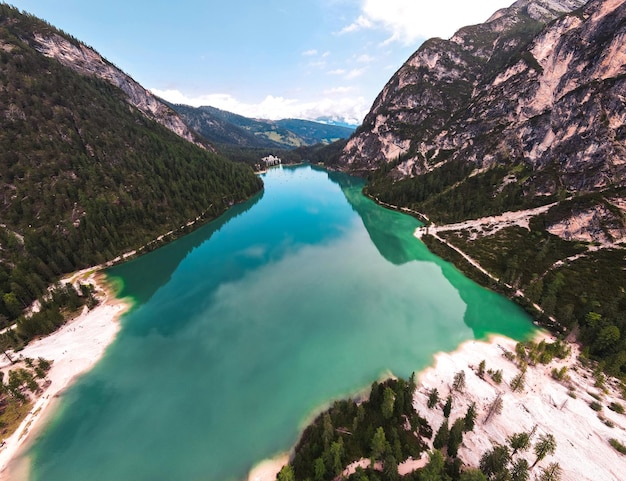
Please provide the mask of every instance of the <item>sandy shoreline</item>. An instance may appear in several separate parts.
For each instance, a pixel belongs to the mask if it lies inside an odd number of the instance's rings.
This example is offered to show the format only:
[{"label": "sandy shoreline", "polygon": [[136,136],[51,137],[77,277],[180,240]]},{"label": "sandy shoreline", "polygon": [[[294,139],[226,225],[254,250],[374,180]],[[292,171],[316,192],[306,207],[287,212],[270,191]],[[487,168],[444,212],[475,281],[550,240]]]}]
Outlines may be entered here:
[{"label": "sandy shoreline", "polygon": [[[626,472],[626,458],[611,447],[607,440],[614,438],[626,445],[626,415],[613,412],[606,407],[612,402],[626,404],[615,387],[607,382],[607,392],[601,394],[601,417],[589,405],[600,391],[590,370],[583,367],[578,360],[578,346],[572,345],[572,353],[564,360],[556,360],[548,365],[528,366],[524,392],[512,392],[508,384],[518,372],[517,366],[503,355],[505,351],[515,352],[516,340],[494,335],[487,341],[466,341],[451,353],[437,353],[431,366],[418,373],[418,387],[414,396],[414,406],[436,431],[444,420],[441,408],[430,409],[426,407],[428,392],[436,386],[441,400],[452,394],[453,406],[450,423],[464,415],[470,403],[475,401],[478,411],[475,430],[466,434],[458,455],[468,464],[477,466],[482,454],[497,444],[507,444],[507,437],[515,433],[536,429],[536,435],[552,433],[557,441],[557,452],[538,464],[534,474],[549,463],[558,462],[563,470],[562,481],[619,481],[622,472]],[[27,479],[29,462],[26,456],[28,449],[54,408],[54,404],[75,378],[91,368],[102,356],[119,331],[119,318],[129,307],[128,303],[115,298],[101,275],[91,273],[89,280],[98,286],[101,302],[94,310],[84,312],[50,336],[32,342],[17,355],[24,357],[43,358],[54,361],[48,375],[50,384],[36,400],[28,416],[0,450],[0,480],[18,481]],[[272,459],[263,461],[253,468],[247,477],[248,481],[275,481],[277,472],[289,461],[289,453],[283,453]],[[479,364],[484,359],[487,369],[502,370],[503,383],[497,385],[487,374],[481,378],[476,373]],[[504,409],[502,414],[484,422],[489,406],[498,395],[502,397]],[[454,374],[462,370],[466,373],[466,387],[462,393],[451,390]],[[567,366],[570,379],[568,384],[552,379],[551,370]],[[415,460],[402,467],[408,472],[422,466],[425,461]],[[0,369],[7,371],[11,364],[2,355]],[[531,463],[535,460],[531,450],[522,455]]]},{"label": "sandy shoreline", "polygon": [[[21,351],[15,354],[16,357],[44,358],[53,361],[48,377],[50,384],[34,401],[34,406],[14,434],[5,440],[6,444],[0,450],[0,481],[26,479],[27,473],[27,463],[24,458],[27,449],[42,426],[46,417],[51,413],[54,402],[71,383],[81,374],[89,370],[103,355],[107,347],[114,339],[120,328],[118,318],[131,306],[128,302],[116,299],[107,285],[103,275],[92,272],[88,276],[88,282],[96,285],[96,294],[100,301],[99,305],[90,311],[85,308],[79,316],[63,325],[60,329],[48,336],[31,342]],[[3,371],[10,369],[11,365],[3,355],[0,366]]]}]

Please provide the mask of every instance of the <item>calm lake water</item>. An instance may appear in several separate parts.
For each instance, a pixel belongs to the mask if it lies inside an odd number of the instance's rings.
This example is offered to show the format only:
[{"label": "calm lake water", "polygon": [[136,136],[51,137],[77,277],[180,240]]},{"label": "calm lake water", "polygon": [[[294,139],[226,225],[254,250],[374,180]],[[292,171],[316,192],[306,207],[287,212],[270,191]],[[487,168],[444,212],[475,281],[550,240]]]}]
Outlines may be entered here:
[{"label": "calm lake water", "polygon": [[234,207],[228,214],[185,237],[154,252],[110,270],[107,275],[120,286],[120,296],[134,298],[135,306],[122,320],[122,330],[100,363],[69,390],[49,427],[33,449],[33,479],[45,481],[188,481],[242,480],[253,465],[293,446],[306,420],[328,401],[359,391],[387,373],[407,377],[430,364],[434,353],[454,350],[461,342],[496,332],[521,340],[535,333],[528,317],[514,304],[468,280],[451,265],[434,256],[412,235],[419,222],[409,216],[383,209],[361,195],[362,180],[303,166],[274,169],[264,175],[265,191],[247,203]]}]

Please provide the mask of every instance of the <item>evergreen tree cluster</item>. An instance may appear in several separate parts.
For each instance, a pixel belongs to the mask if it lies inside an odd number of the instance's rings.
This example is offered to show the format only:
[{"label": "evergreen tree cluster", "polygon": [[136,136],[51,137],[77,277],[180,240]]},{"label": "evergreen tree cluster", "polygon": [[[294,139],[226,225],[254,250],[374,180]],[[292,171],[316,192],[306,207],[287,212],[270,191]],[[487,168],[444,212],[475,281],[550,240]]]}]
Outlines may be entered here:
[{"label": "evergreen tree cluster", "polygon": [[[401,379],[372,384],[370,399],[359,404],[349,400],[337,402],[307,427],[295,449],[292,459],[277,476],[277,481],[316,481],[342,479],[359,481],[528,481],[534,471],[537,475],[536,479],[559,481],[562,470],[556,462],[543,467],[536,465],[554,453],[557,447],[554,436],[548,432],[537,436],[534,429],[529,432],[518,432],[508,437],[505,445],[496,445],[483,453],[478,466],[467,466],[458,455],[465,434],[474,430],[477,417],[477,406],[472,401],[464,412],[456,409],[452,393],[440,402],[439,391],[435,387],[428,392],[427,409],[442,409],[444,419],[436,432],[413,408],[412,401],[416,386],[413,377],[407,382]],[[401,477],[397,467],[410,456],[417,460],[428,448],[427,441],[433,439],[427,465]],[[564,355],[560,343],[550,347],[526,346],[520,344],[520,350],[531,354],[539,351],[553,355]],[[465,385],[465,371],[460,371],[454,375],[452,390],[462,395]],[[345,474],[345,468],[354,462],[366,460],[364,468],[362,461],[352,474]],[[493,409],[501,410],[501,403],[493,402]]]},{"label": "evergreen tree cluster", "polygon": [[428,214],[429,218],[438,223],[451,223],[463,220],[497,214],[506,211],[530,208],[549,203],[552,199],[548,197],[535,198],[526,194],[520,182],[503,183],[507,176],[523,177],[529,175],[529,168],[523,165],[497,166],[476,175],[471,175],[474,169],[473,164],[460,160],[453,160],[430,172],[416,177],[395,181],[392,174],[393,168],[402,161],[401,157],[398,161],[380,166],[369,178],[369,183],[363,192],[386,203],[411,209]]},{"label": "evergreen tree cluster", "polygon": [[33,39],[34,33],[63,35],[76,45],[77,41],[37,19],[5,4],[0,4],[0,328],[13,323],[25,308],[64,273],[107,261],[127,251],[139,248],[163,233],[178,229],[200,215],[204,221],[220,215],[232,204],[246,199],[262,188],[262,182],[248,166],[238,164],[188,143],[129,105],[122,91],[100,79],[80,75],[38,52]]},{"label": "evergreen tree cluster", "polygon": [[373,463],[383,463],[390,480],[397,471],[397,465],[411,456],[417,458],[427,447],[422,438],[432,438],[432,430],[425,420],[419,417],[412,406],[412,401],[415,385],[412,380],[408,381],[400,379],[377,383],[373,383],[369,400],[358,404],[352,400],[336,401],[332,408],[318,417],[304,432],[295,450],[295,455],[287,471],[292,472],[296,480],[314,480],[318,481],[335,479],[348,464],[366,457]]}]

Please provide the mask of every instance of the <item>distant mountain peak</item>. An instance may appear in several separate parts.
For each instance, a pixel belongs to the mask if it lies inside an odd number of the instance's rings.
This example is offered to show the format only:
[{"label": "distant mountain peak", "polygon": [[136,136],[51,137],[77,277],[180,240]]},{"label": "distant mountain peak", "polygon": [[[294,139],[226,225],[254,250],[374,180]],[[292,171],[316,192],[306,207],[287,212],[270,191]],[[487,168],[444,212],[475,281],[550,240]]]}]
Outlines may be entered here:
[{"label": "distant mountain peak", "polygon": [[354,129],[346,126],[299,119],[291,119],[269,120],[248,118],[237,114],[209,106],[193,107],[184,105],[170,104],[180,114],[188,125],[210,142],[232,146],[251,148],[273,148],[290,149],[322,143],[328,144],[337,140],[349,138]]},{"label": "distant mountain peak", "polygon": [[518,14],[522,12],[534,20],[547,23],[564,14],[571,12],[584,5],[587,0],[518,0],[509,7],[501,9],[496,12],[488,19],[486,23],[493,21],[504,15],[511,14]]}]

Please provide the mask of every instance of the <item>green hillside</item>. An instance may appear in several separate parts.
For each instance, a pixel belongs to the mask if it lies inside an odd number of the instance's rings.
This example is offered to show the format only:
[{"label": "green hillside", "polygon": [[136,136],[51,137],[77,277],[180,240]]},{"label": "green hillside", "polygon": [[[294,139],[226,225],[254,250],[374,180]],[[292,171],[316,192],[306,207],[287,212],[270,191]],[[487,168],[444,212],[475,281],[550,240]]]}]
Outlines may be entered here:
[{"label": "green hillside", "polygon": [[25,308],[62,274],[111,259],[123,252],[140,247],[161,234],[180,227],[198,216],[208,219],[216,217],[234,203],[244,200],[262,188],[262,182],[248,166],[236,164],[189,143],[143,115],[128,104],[122,91],[99,79],[82,76],[39,53],[33,46],[33,33],[65,35],[39,20],[2,3],[0,7],[0,226],[0,328],[16,319]]},{"label": "green hillside", "polygon": [[303,146],[309,146],[320,143],[328,144],[338,140],[348,138],[353,132],[352,128],[298,119],[285,119],[276,121],[253,119],[208,106],[196,107],[170,104],[179,113],[190,127],[212,143],[243,148],[272,148],[291,149]]}]

